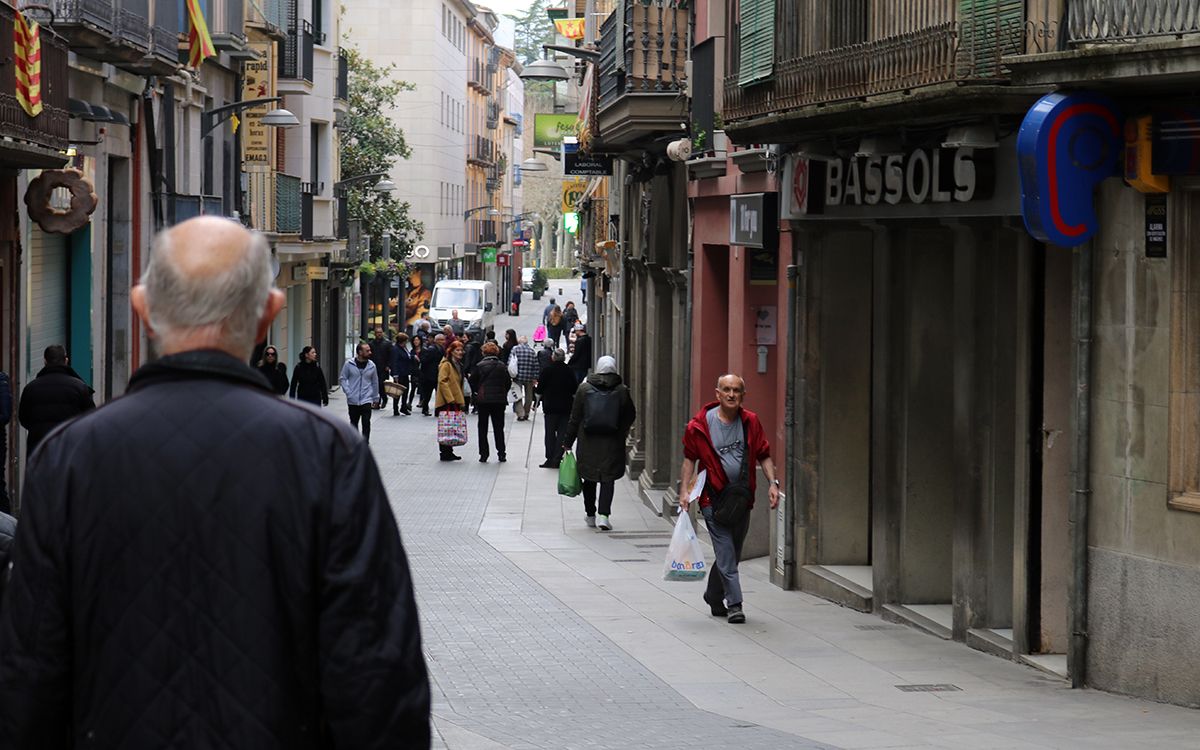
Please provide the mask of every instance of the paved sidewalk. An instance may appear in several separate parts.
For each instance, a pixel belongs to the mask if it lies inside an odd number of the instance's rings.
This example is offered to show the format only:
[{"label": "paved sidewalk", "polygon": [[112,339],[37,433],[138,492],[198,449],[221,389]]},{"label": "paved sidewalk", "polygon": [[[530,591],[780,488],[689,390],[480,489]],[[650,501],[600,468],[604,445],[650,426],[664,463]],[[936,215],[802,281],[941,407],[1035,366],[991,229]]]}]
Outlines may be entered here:
[{"label": "paved sidewalk", "polygon": [[[905,748],[1196,748],[1200,712],[1085,690],[1077,691],[1032,669],[768,583],[763,560],[742,564],[748,623],[735,627],[710,616],[700,597],[703,583],[664,582],[660,576],[671,526],[639,503],[629,482],[619,483],[611,533],[585,527],[581,499],[557,496],[554,471],[539,469],[542,421],[507,423],[509,463],[478,464],[474,428],[460,463],[438,462],[433,418],[391,416],[390,408],[375,415],[372,441],[415,572],[427,654],[435,689],[435,746],[463,750],[506,748]],[[952,684],[960,690],[934,693],[902,692],[897,685]],[[344,404],[336,397],[330,409],[344,414]]]}]

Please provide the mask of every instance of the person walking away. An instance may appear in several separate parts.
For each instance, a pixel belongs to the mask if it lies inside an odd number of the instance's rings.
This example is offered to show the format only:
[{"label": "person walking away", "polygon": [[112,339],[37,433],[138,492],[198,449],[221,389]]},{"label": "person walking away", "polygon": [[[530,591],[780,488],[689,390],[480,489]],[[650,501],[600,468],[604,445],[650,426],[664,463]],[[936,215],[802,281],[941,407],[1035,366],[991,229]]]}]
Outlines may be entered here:
[{"label": "person walking away", "polygon": [[562,310],[556,305],[550,312],[548,316],[547,326],[547,340],[552,342],[556,348],[560,345],[560,339],[564,332],[565,325]]},{"label": "person walking away", "polygon": [[521,399],[515,404],[518,421],[527,421],[531,413],[534,395],[534,385],[539,374],[537,355],[528,344],[527,337],[521,336],[517,345],[512,350],[508,364],[508,372],[521,391]]},{"label": "person walking away", "polygon": [[301,352],[300,359],[294,369],[288,395],[294,399],[302,400],[317,406],[329,406],[328,388],[324,373],[318,362],[318,352],[313,346],[305,346]]},{"label": "person walking away", "polygon": [[578,384],[582,383],[587,375],[592,363],[592,341],[583,324],[576,324],[575,329],[576,335],[569,364],[572,371],[575,375]]},{"label": "person walking away", "polygon": [[[697,468],[707,471],[705,488],[698,501],[714,547],[715,571],[709,574],[704,600],[709,606],[713,616],[726,616],[729,623],[745,623],[743,599],[738,570],[744,540],[749,527],[755,489],[756,465],[760,465],[770,484],[769,495],[770,507],[774,509],[778,506],[780,484],[770,452],[770,444],[757,415],[742,406],[745,395],[745,381],[737,374],[727,374],[717,380],[717,400],[702,407],[686,426],[683,441],[684,453],[679,494],[680,506],[686,513]],[[734,483],[742,486],[730,490],[748,492],[748,508],[735,525],[725,525],[714,519],[715,506],[731,496],[721,494]],[[743,469],[746,476],[745,485],[741,480]]]},{"label": "person walking away", "polygon": [[382,409],[387,405],[387,396],[382,384],[390,377],[390,368],[393,352],[393,344],[388,340],[382,327],[376,327],[374,331],[374,338],[371,342],[371,358],[376,370],[379,401],[375,408]]},{"label": "person walking away", "polygon": [[549,315],[557,305],[555,297],[550,297],[548,302],[543,311],[542,323],[544,326],[548,326],[549,319]]},{"label": "person walking away", "polygon": [[369,449],[346,423],[274,395],[247,361],[286,299],[273,285],[268,241],[233,221],[208,215],[180,223],[157,237],[131,303],[160,357],[135,372],[126,394],[47,436],[27,464],[22,515],[14,543],[12,575],[0,617],[0,748],[221,748],[225,750],[430,747],[430,691],[410,570],[381,479]]},{"label": "person walking away", "polygon": [[579,385],[572,370],[565,364],[566,355],[563,350],[557,349],[552,352],[552,363],[541,370],[535,390],[539,394],[544,420],[545,463],[540,464],[540,468],[558,468],[561,457],[561,447],[563,443],[575,393]]},{"label": "person walking away", "polygon": [[285,395],[289,389],[289,383],[286,365],[279,360],[277,347],[268,345],[264,350],[262,359],[258,364],[257,369],[267,380],[272,390],[278,395]]},{"label": "person walking away", "polygon": [[411,389],[409,384],[413,367],[413,361],[412,354],[408,346],[409,338],[406,333],[397,333],[392,349],[391,359],[389,365],[390,378],[405,388],[402,396],[393,398],[393,417],[402,414],[409,415],[411,411],[408,405],[411,395]]},{"label": "person walking away", "polygon": [[514,329],[507,329],[505,332],[505,338],[501,348],[500,360],[505,363],[509,362],[512,350],[518,345],[518,339]]},{"label": "person walking away", "polygon": [[95,408],[93,397],[94,392],[69,365],[69,359],[62,345],[50,345],[43,351],[44,366],[33,380],[25,386],[19,399],[18,412],[19,423],[28,431],[27,444],[27,455],[31,456],[38,445],[55,427]]},{"label": "person walking away", "polygon": [[[599,358],[596,369],[576,390],[572,403],[570,418],[564,435],[562,452],[567,451],[578,437],[579,444],[576,454],[578,472],[581,480],[587,525],[605,531],[613,529],[610,519],[616,480],[624,475],[626,468],[625,445],[629,430],[636,418],[636,411],[628,387],[623,384],[612,356]],[[599,495],[597,507],[597,488]]]},{"label": "person walking away", "polygon": [[420,352],[420,407],[424,416],[430,416],[430,403],[437,388],[439,368],[444,356],[444,351],[441,345],[441,334],[437,334],[433,339],[427,341]]},{"label": "person walking away", "polygon": [[[435,415],[447,411],[463,411],[465,407],[465,398],[462,387],[463,377],[462,368],[463,348],[462,343],[457,341],[447,346],[446,355],[439,365],[435,409]],[[452,447],[439,444],[440,461],[459,461],[462,457],[454,453]]]},{"label": "person walking away", "polygon": [[372,413],[379,398],[376,367],[371,358],[371,346],[366,343],[359,343],[356,348],[356,356],[346,361],[339,376],[339,382],[347,402],[351,424],[357,430],[360,424],[364,441],[369,444],[370,438]]},{"label": "person walking away", "polygon": [[423,339],[417,337],[410,340],[410,378],[408,383],[409,387],[405,394],[404,407],[410,415],[412,404],[419,403],[418,394],[420,390],[421,378],[421,363],[420,356],[424,343]]},{"label": "person walking away", "polygon": [[522,291],[518,288],[513,291],[511,297],[511,314],[514,316],[519,316],[520,312],[520,307],[522,300]]},{"label": "person walking away", "polygon": [[565,323],[564,330],[572,330],[580,320],[578,311],[573,301],[568,301],[563,309],[563,319]]},{"label": "person walking away", "polygon": [[7,374],[0,370],[0,512],[6,513],[11,512],[11,503],[8,495],[6,481],[6,470],[8,462],[7,440],[9,424],[13,414],[13,403],[11,382]]},{"label": "person walking away", "polygon": [[499,360],[500,347],[494,342],[488,342],[481,347],[482,359],[469,371],[473,399],[478,415],[479,449],[480,463],[486,463],[489,457],[488,426],[490,421],[499,462],[504,463],[506,459],[506,446],[504,433],[507,396],[512,382],[506,365]]}]

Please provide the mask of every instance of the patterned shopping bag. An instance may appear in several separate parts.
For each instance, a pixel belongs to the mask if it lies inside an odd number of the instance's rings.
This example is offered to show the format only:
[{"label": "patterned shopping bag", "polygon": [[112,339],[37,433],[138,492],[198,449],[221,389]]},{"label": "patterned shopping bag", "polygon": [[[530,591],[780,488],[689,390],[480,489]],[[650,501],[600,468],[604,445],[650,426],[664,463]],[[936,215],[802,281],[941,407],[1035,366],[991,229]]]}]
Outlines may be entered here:
[{"label": "patterned shopping bag", "polygon": [[443,411],[437,417],[437,438],[439,445],[448,446],[460,446],[466,444],[468,438],[467,417],[464,411]]}]

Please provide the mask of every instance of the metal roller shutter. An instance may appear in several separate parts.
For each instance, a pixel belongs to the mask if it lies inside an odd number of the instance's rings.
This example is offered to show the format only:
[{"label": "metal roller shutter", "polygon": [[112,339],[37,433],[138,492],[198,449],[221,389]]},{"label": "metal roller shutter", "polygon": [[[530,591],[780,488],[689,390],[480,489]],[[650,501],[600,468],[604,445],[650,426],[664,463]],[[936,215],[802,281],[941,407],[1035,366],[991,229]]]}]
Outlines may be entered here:
[{"label": "metal roller shutter", "polygon": [[29,368],[33,373],[41,368],[43,351],[48,346],[54,344],[67,345],[69,318],[69,240],[67,236],[47,233],[34,226],[31,233],[30,260],[30,297],[28,302],[29,316]]}]

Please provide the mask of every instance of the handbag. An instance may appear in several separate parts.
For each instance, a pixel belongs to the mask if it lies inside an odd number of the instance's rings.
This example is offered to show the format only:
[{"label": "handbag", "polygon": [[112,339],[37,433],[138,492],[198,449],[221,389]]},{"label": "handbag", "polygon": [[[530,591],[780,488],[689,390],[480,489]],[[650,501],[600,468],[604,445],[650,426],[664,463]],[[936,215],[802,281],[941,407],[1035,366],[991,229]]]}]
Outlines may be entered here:
[{"label": "handbag", "polygon": [[465,412],[457,410],[447,410],[437,414],[437,440],[439,445],[452,447],[466,445],[468,436],[467,417]]},{"label": "handbag", "polygon": [[749,513],[753,496],[750,489],[747,474],[749,449],[746,426],[743,419],[742,424],[743,442],[745,446],[738,480],[729,483],[718,493],[712,497],[713,519],[717,524],[727,528],[735,528],[745,521]]}]

